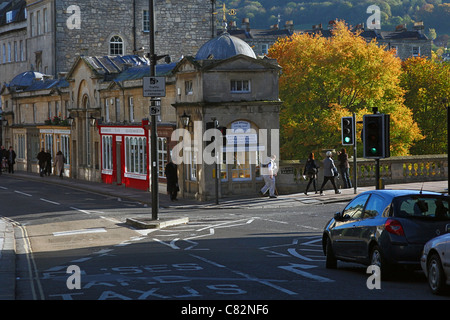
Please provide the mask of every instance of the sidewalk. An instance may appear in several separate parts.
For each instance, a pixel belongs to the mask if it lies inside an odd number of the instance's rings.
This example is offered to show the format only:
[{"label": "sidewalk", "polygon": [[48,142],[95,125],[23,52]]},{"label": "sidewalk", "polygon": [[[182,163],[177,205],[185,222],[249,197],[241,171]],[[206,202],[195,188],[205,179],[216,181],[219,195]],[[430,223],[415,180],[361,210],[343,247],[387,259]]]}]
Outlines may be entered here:
[{"label": "sidewalk", "polygon": [[[267,197],[261,197],[255,194],[232,196],[219,199],[219,204],[216,204],[214,199],[203,202],[198,201],[194,199],[186,199],[180,198],[176,201],[170,201],[169,197],[164,193],[159,193],[159,208],[164,209],[229,209],[233,208],[238,209],[283,208],[308,204],[338,202],[345,202],[351,199],[356,195],[354,188],[349,189],[341,189],[341,194],[335,194],[333,190],[325,190],[324,195],[314,194],[314,192],[309,192],[307,196],[303,192],[285,195],[280,195],[275,200]],[[127,188],[122,185],[111,184],[107,184],[99,182],[92,182],[75,179],[67,178],[62,179],[56,176],[50,176],[40,177],[37,173],[17,172],[12,176],[21,179],[32,180],[61,185],[72,188],[89,191],[130,201],[135,201],[151,207],[152,196],[150,192],[131,188]],[[448,181],[433,181],[431,182],[422,182],[388,185],[385,186],[386,189],[413,189],[420,190],[421,188],[425,191],[447,192]],[[369,190],[373,190],[374,186],[370,187],[358,187],[356,193],[360,193]]]}]

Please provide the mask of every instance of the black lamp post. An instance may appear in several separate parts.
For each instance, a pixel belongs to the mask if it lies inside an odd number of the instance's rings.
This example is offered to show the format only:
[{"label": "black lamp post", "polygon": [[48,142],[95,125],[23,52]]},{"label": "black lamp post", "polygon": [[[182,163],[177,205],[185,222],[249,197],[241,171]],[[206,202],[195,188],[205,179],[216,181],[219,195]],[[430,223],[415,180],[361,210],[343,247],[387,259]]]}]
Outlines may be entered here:
[{"label": "black lamp post", "polygon": [[[158,170],[157,162],[158,164],[157,153],[157,136],[156,119],[156,115],[152,113],[151,118],[151,182],[152,204],[152,219],[157,221],[158,217],[159,206],[158,187]],[[153,77],[156,75],[156,69],[157,57],[155,53],[155,30],[154,7],[154,0],[149,0],[149,11],[150,33],[150,52],[149,56],[150,60],[150,76]],[[155,106],[155,102],[153,98],[151,98],[151,108]]]},{"label": "black lamp post", "polygon": [[447,165],[447,178],[448,182],[447,193],[450,195],[450,148],[450,110],[447,98],[443,98],[442,101],[442,103],[447,112],[447,160],[448,164]]}]

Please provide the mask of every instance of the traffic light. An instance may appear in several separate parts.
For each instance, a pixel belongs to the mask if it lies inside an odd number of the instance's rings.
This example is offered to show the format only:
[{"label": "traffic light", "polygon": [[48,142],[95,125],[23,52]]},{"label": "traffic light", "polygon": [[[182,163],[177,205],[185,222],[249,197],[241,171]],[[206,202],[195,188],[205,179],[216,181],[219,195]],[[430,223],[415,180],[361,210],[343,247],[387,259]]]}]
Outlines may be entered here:
[{"label": "traffic light", "polygon": [[363,152],[364,158],[370,158],[377,159],[386,158],[390,156],[390,136],[389,134],[390,128],[389,124],[390,116],[386,114],[370,114],[363,116],[363,140],[364,150]]},{"label": "traffic light", "polygon": [[353,117],[342,117],[341,120],[341,127],[342,145],[354,145],[355,135],[355,130],[354,121]]}]

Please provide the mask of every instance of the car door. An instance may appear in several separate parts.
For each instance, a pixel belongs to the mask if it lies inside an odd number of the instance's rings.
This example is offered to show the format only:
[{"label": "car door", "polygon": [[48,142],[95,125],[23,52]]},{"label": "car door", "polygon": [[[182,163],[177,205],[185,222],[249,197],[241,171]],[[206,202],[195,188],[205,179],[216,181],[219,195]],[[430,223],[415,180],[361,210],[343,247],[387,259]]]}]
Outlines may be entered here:
[{"label": "car door", "polygon": [[374,192],[367,201],[364,207],[364,211],[362,217],[358,220],[354,222],[352,231],[353,243],[354,242],[352,256],[355,256],[357,260],[365,261],[369,255],[369,242],[376,237],[377,227],[384,222],[384,219],[381,223],[379,218],[384,210],[390,204],[384,198]]},{"label": "car door", "polygon": [[333,243],[333,249],[336,256],[342,257],[353,260],[356,259],[355,252],[358,245],[357,240],[355,237],[355,228],[363,216],[364,207],[371,193],[365,193],[354,198],[344,209],[341,215],[343,218],[336,222],[335,226],[332,228],[331,233]]}]

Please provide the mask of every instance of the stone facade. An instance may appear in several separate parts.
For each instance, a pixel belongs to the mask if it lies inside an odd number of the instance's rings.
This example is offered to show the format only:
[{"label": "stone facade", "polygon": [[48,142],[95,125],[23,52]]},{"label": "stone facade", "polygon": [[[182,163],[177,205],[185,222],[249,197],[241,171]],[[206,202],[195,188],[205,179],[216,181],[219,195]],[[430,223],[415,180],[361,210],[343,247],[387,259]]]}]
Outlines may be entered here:
[{"label": "stone facade", "polygon": [[[103,1],[93,0],[85,0],[74,2],[70,0],[49,0],[55,8],[55,29],[56,73],[67,71],[73,63],[77,55],[97,56],[112,55],[110,51],[111,39],[117,36],[122,40],[122,50],[121,55],[133,54],[143,49],[143,53],[148,53],[150,34],[147,25],[149,0],[124,1],[120,0]],[[179,59],[182,55],[194,54],[203,43],[211,38],[212,30],[211,18],[212,0],[185,1],[177,0],[155,0],[155,47],[158,54],[169,54],[173,60]],[[39,10],[43,4],[37,3],[29,9]]]}]

